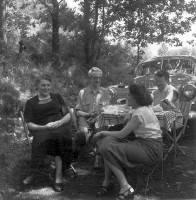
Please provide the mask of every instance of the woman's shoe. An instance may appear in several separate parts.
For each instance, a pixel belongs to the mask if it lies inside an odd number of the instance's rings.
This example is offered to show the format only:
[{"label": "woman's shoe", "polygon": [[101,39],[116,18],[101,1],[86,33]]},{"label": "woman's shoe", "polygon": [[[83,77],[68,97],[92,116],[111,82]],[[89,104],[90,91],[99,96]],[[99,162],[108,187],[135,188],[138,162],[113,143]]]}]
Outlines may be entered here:
[{"label": "woman's shoe", "polygon": [[118,198],[117,196],[116,200],[129,200],[134,199],[134,191],[132,187],[130,187],[122,193],[119,193]]},{"label": "woman's shoe", "polygon": [[28,176],[22,181],[17,185],[17,189],[20,191],[24,191],[30,188],[32,183],[34,179],[34,174],[33,174],[29,176]]},{"label": "woman's shoe", "polygon": [[63,190],[63,183],[55,183],[54,186],[54,191],[58,192],[62,192]]},{"label": "woman's shoe", "polygon": [[101,186],[100,190],[98,191],[96,196],[98,197],[102,197],[105,196],[113,190],[114,186],[113,182],[112,184],[111,182],[108,186]]},{"label": "woman's shoe", "polygon": [[31,175],[27,177],[23,180],[23,184],[26,185],[28,185],[32,183],[34,179],[34,174],[31,174]]}]

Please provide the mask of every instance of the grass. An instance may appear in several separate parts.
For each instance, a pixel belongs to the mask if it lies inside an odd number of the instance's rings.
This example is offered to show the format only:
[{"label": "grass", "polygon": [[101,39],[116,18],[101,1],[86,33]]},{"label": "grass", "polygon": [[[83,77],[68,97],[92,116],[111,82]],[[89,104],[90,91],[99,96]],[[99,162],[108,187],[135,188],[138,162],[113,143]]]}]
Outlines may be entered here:
[{"label": "grass", "polygon": [[[52,188],[52,182],[48,176],[43,175],[43,173],[38,175],[34,183],[27,191],[19,191],[19,185],[28,172],[30,161],[30,149],[27,142],[22,136],[18,138],[13,136],[9,138],[9,144],[6,149],[6,162],[9,167],[0,169],[1,182],[0,183],[0,198],[5,200],[9,199],[17,200],[21,199],[30,200],[38,199],[43,200],[59,200],[63,199],[86,200],[96,200],[96,193],[102,183],[104,175],[103,168],[99,169],[93,169],[94,162],[94,158],[87,153],[82,156],[77,162],[72,164],[78,172],[75,176],[71,171],[66,172],[64,176],[64,186],[65,188],[63,193],[55,193]],[[178,155],[175,165],[173,162],[173,155],[171,155],[165,160],[163,169],[164,173],[163,180],[161,180],[161,167],[157,168],[153,176],[154,182],[150,181],[149,184],[149,190],[145,193],[144,189],[146,185],[145,176],[142,176],[142,181],[134,198],[136,199],[196,199],[196,160],[195,155],[196,151],[195,147],[196,139],[192,133],[189,136],[184,138],[180,141],[183,148],[187,154],[183,156]],[[137,183],[137,170],[133,169],[126,171],[126,175],[130,183],[135,187]],[[100,198],[100,200],[107,199],[114,199],[118,193],[119,189],[119,185],[114,177],[115,188],[108,197]]]}]

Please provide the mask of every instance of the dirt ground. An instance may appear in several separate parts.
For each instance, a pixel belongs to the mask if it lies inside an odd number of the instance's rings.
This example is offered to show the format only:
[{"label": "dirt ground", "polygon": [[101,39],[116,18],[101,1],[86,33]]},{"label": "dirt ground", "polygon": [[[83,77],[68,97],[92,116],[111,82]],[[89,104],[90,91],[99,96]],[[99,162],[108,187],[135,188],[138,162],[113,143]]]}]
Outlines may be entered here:
[{"label": "dirt ground", "polygon": [[[103,180],[103,169],[93,169],[94,158],[89,155],[82,156],[77,162],[72,164],[78,172],[75,176],[71,171],[66,172],[64,178],[64,191],[61,193],[54,192],[52,188],[52,182],[49,177],[43,174],[39,175],[31,186],[25,190],[21,191],[20,184],[21,181],[25,176],[28,171],[30,151],[25,140],[19,145],[23,147],[18,149],[18,146],[13,146],[13,149],[10,149],[7,154],[7,161],[8,167],[0,169],[0,175],[1,179],[0,184],[0,200],[17,200],[21,199],[28,200],[72,200],[94,200],[98,199],[103,200],[115,199],[118,193],[119,187],[115,179],[114,178],[115,187],[111,194],[103,198],[97,198],[96,193]],[[173,163],[173,155],[171,155],[164,161],[163,172],[163,179],[161,179],[161,168],[157,168],[156,172],[154,173],[153,180],[149,182],[149,189],[145,194],[144,190],[146,185],[144,174],[142,183],[136,193],[134,199],[148,199],[152,200],[159,199],[196,199],[196,150],[195,146],[196,142],[196,137],[193,130],[191,133],[186,133],[185,137],[181,139],[180,143],[185,151],[187,156],[178,155],[175,163]],[[135,170],[130,171],[127,174],[128,179],[133,186],[135,186],[137,181],[137,175]]]}]

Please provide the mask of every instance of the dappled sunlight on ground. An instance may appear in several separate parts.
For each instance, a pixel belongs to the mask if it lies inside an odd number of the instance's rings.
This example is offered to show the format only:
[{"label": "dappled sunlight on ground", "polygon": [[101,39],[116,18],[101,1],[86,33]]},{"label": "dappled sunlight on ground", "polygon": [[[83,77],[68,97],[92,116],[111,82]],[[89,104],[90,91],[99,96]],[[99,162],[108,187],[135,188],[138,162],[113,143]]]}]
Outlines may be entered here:
[{"label": "dappled sunlight on ground", "polygon": [[[7,160],[9,167],[0,170],[1,183],[0,184],[0,199],[27,200],[72,200],[96,200],[96,193],[102,183],[104,175],[104,169],[93,169],[94,159],[93,155],[84,155],[75,163],[73,165],[77,172],[75,176],[71,170],[65,172],[63,181],[64,185],[64,191],[61,193],[57,193],[53,191],[53,183],[49,177],[42,174],[37,177],[35,182],[30,187],[23,191],[20,190],[19,185],[28,172],[30,155],[29,147],[25,145],[28,141],[23,140],[24,144],[18,144],[20,148],[14,147],[12,150],[10,149]],[[195,145],[196,143],[196,139],[193,134],[181,139],[180,143],[185,151],[186,152],[186,156],[177,155],[176,164],[173,163],[173,155],[170,155],[166,161],[164,161],[163,176],[163,180],[160,179],[161,172],[159,167],[153,175],[155,182],[149,182],[149,190],[145,191],[146,182],[145,181],[145,176],[138,190],[136,190],[135,200],[140,200],[179,199],[196,199],[196,156],[195,158],[196,150]],[[99,200],[106,200],[115,199],[119,191],[119,186],[115,178],[114,180],[115,188],[107,197],[99,198]],[[132,171],[127,177],[130,183],[135,187],[137,174]]]}]

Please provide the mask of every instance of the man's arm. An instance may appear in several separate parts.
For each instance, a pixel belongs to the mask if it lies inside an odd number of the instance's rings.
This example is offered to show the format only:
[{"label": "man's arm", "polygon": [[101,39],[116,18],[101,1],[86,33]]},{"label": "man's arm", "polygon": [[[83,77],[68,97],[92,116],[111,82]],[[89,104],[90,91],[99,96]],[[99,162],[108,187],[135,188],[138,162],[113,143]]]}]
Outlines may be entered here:
[{"label": "man's arm", "polygon": [[168,94],[165,99],[162,100],[161,106],[166,109],[177,109],[175,103],[176,105],[175,101],[176,103],[178,99],[178,95],[179,96],[177,91],[171,86],[169,92],[168,90]]},{"label": "man's arm", "polygon": [[76,115],[79,117],[84,117],[89,118],[87,117],[92,117],[92,114],[84,111],[82,103],[82,98],[83,100],[82,96],[84,95],[84,89],[80,91],[78,96],[77,103],[77,104],[75,108],[76,112]]}]

